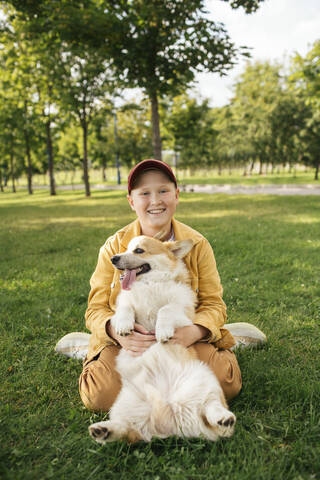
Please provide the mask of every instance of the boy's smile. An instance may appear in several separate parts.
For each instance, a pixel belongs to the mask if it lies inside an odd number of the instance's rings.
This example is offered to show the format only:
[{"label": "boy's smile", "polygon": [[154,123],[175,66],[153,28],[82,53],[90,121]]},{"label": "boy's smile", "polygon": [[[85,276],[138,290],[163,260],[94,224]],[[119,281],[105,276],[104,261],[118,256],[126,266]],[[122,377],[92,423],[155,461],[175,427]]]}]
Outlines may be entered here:
[{"label": "boy's smile", "polygon": [[179,191],[166,175],[159,170],[151,170],[142,174],[136,186],[127,197],[131,207],[136,213],[140,222],[143,235],[152,236],[163,230],[169,235],[171,228],[171,220],[175,212],[178,203]]}]

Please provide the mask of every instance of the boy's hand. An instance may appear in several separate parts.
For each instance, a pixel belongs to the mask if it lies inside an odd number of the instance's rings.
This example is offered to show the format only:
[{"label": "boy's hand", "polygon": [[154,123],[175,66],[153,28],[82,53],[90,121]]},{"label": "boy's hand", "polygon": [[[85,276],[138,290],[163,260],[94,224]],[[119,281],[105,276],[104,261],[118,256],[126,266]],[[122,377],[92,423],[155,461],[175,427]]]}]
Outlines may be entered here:
[{"label": "boy's hand", "polygon": [[108,321],[106,326],[106,330],[108,335],[116,340],[121,346],[123,348],[128,351],[129,354],[133,356],[139,356],[143,354],[148,348],[156,342],[155,335],[147,331],[142,325],[135,323],[134,328],[130,335],[126,336],[121,336],[116,334],[114,327],[112,326],[110,321]]},{"label": "boy's hand", "polygon": [[175,329],[173,337],[169,341],[169,343],[177,343],[183,345],[184,347],[188,347],[202,339],[209,334],[209,330],[201,325],[193,324],[188,326],[183,327],[179,327]]}]

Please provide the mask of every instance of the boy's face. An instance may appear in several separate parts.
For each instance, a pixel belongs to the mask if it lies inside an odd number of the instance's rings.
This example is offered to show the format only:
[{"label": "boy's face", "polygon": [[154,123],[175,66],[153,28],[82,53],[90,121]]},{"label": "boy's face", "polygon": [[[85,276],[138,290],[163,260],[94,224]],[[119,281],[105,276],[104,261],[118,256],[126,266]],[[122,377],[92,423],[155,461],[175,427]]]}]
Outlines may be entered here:
[{"label": "boy's face", "polygon": [[154,231],[168,230],[171,225],[171,220],[175,212],[178,203],[179,189],[175,187],[175,184],[169,180],[167,176],[159,170],[152,170],[141,174],[135,187],[127,197],[131,207],[136,213],[139,219],[143,231]]}]

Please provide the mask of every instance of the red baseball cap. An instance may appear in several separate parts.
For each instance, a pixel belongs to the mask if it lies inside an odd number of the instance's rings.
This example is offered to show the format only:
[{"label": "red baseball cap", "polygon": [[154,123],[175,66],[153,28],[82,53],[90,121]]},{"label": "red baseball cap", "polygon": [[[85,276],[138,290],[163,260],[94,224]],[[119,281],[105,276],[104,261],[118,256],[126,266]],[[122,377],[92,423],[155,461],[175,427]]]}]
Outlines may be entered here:
[{"label": "red baseball cap", "polygon": [[177,181],[175,176],[170,166],[164,162],[159,160],[151,159],[145,159],[134,166],[129,173],[128,178],[128,193],[130,194],[137,176],[141,174],[145,171],[151,169],[157,169],[161,171],[167,175],[177,188]]}]

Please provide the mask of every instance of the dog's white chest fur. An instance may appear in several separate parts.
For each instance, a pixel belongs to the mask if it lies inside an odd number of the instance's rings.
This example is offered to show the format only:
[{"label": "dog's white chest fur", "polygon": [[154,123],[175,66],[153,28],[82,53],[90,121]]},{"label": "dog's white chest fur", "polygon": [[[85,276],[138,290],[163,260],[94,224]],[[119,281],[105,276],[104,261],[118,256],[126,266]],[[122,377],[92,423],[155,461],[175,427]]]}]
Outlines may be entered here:
[{"label": "dog's white chest fur", "polygon": [[[170,435],[193,437],[203,436],[211,440],[216,440],[220,436],[230,436],[233,432],[235,417],[228,409],[219,382],[208,366],[199,361],[194,355],[192,351],[172,342],[166,343],[174,334],[175,328],[192,325],[196,297],[190,286],[186,284],[187,271],[182,259],[191,249],[192,241],[169,242],[163,245],[157,240],[145,237],[137,237],[130,242],[127,252],[113,257],[113,263],[120,269],[136,269],[137,277],[133,282],[126,282],[126,289],[129,285],[132,290],[123,290],[118,294],[116,312],[110,321],[119,335],[127,335],[131,333],[136,322],[142,325],[149,331],[154,330],[157,341],[140,356],[134,358],[123,348],[118,355],[116,364],[122,380],[122,388],[110,412],[110,420],[94,424],[89,427],[90,434],[99,443],[126,438],[130,441],[144,440],[149,442],[153,436],[165,438]],[[166,255],[166,249],[171,251]]]},{"label": "dog's white chest fur", "polygon": [[[127,315],[128,311],[127,308],[133,309],[134,317],[134,321],[140,324],[150,331],[154,330],[157,326],[157,322],[168,324],[168,319],[172,327],[185,326],[192,323],[192,314],[194,310],[194,294],[190,287],[184,284],[170,280],[165,283],[153,282],[154,281],[144,282],[137,282],[133,284],[131,291],[123,291],[119,294],[117,304],[117,312],[125,305]],[[158,325],[157,333],[160,334],[158,341],[167,341],[165,333],[161,334],[161,325]],[[166,321],[163,320],[164,314],[170,314],[170,318],[166,317]],[[170,305],[174,306],[169,313]],[[118,314],[115,319],[119,321]]]}]

